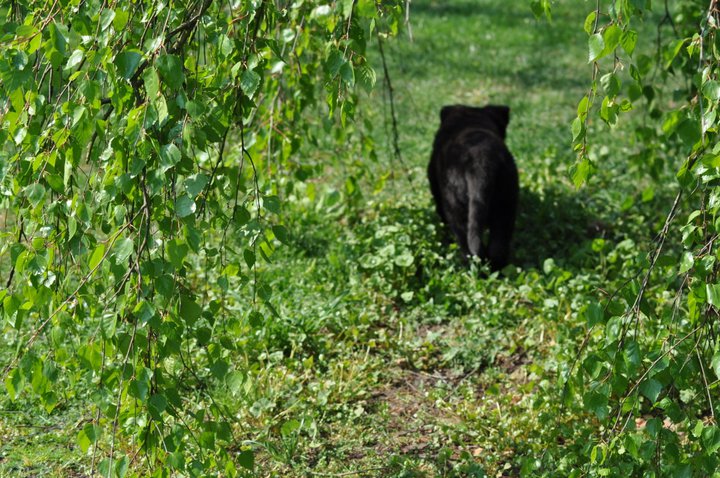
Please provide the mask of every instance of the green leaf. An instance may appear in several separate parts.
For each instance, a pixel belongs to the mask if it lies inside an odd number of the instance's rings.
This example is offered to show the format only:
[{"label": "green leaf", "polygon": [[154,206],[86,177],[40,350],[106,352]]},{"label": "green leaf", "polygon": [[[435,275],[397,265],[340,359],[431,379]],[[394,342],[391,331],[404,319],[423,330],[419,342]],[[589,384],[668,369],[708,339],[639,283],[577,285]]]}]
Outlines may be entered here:
[{"label": "green leaf", "polygon": [[150,390],[149,383],[144,380],[136,379],[137,380],[132,380],[128,386],[128,394],[133,397],[137,399],[142,403],[146,401]]},{"label": "green leaf", "polygon": [[578,141],[582,134],[584,129],[583,122],[583,118],[578,117],[573,120],[571,127],[572,137],[573,142]]},{"label": "green leaf", "polygon": [[357,0],[357,12],[360,17],[369,18],[373,18],[377,16],[377,9],[376,5],[375,0]]},{"label": "green leaf", "polygon": [[595,61],[601,57],[605,48],[603,37],[599,32],[590,36],[588,41],[589,53],[588,58],[589,62]]},{"label": "green leaf", "polygon": [[129,17],[129,12],[121,8],[115,9],[115,16],[113,20],[113,27],[117,33],[124,29],[127,24]]},{"label": "green leaf", "polygon": [[703,84],[702,89],[703,95],[707,98],[712,101],[716,101],[720,100],[720,83],[714,80],[710,80]]},{"label": "green leaf", "polygon": [[143,324],[147,323],[152,319],[155,314],[155,309],[152,304],[144,300],[140,300],[137,304],[133,310],[133,315]]},{"label": "green leaf", "polygon": [[665,135],[669,137],[676,131],[678,127],[684,119],[684,114],[680,111],[671,111],[668,115],[664,122],[663,121],[662,129]]},{"label": "green leaf", "polygon": [[252,98],[259,87],[261,78],[260,75],[253,70],[248,69],[243,72],[241,76],[240,83],[241,88],[244,93],[250,98]]},{"label": "green leaf", "polygon": [[156,61],[157,69],[163,82],[171,89],[180,89],[184,82],[184,76],[183,65],[181,59],[175,55],[166,54],[158,57]]},{"label": "green leaf", "polygon": [[604,323],[604,312],[600,304],[594,302],[589,304],[585,312],[585,314],[587,325],[590,328],[597,324]]},{"label": "green leaf", "polygon": [[[157,293],[166,299],[173,297],[175,290],[175,283],[172,277],[168,274],[164,274],[157,278],[155,284]],[[180,266],[176,266],[177,269],[183,266],[181,261]],[[171,256],[171,263],[173,258]]]},{"label": "green leaf", "polygon": [[[229,369],[229,365],[226,361],[222,360],[218,360],[212,365],[210,369],[213,375],[220,380],[224,379],[227,374]],[[209,336],[205,342],[209,342],[213,332],[206,328]]]},{"label": "green leaf", "polygon": [[206,110],[205,106],[201,103],[193,101],[186,102],[186,108],[189,115],[193,118],[197,118],[201,116]]},{"label": "green leaf", "polygon": [[341,8],[340,9],[342,13],[343,18],[345,19],[349,18],[352,13],[352,10],[354,6],[354,0],[340,0],[339,3]]},{"label": "green leaf", "polygon": [[181,297],[181,301],[179,313],[180,317],[189,325],[193,326],[200,317],[202,313],[202,308],[191,297],[184,295]]},{"label": "green leaf", "polygon": [[190,197],[194,198],[198,196],[204,189],[209,181],[209,177],[203,173],[199,173],[194,175],[187,178],[184,182],[185,190]]},{"label": "green leaf", "polygon": [[595,11],[591,11],[587,16],[584,22],[584,29],[588,35],[592,35],[594,31],[596,18],[597,16]]},{"label": "green leaf", "polygon": [[294,419],[285,422],[281,427],[281,435],[284,437],[288,437],[298,430],[299,430],[301,425],[299,421]]},{"label": "green leaf", "polygon": [[680,52],[687,40],[685,39],[679,39],[674,41],[671,48],[667,49],[664,54],[665,65],[664,65],[666,69],[669,69],[677,56]]},{"label": "green leaf", "polygon": [[620,91],[620,81],[617,76],[613,73],[609,73],[602,76],[600,81],[603,88],[606,92],[609,98],[615,98]]},{"label": "green leaf", "polygon": [[278,197],[273,195],[263,197],[263,207],[269,211],[275,214],[280,214],[280,201]]},{"label": "green leaf", "polygon": [[284,226],[280,225],[272,225],[272,231],[274,235],[281,243],[285,244],[289,244],[289,235],[287,230]]},{"label": "green leaf", "polygon": [[684,273],[688,271],[693,267],[694,263],[694,257],[693,253],[689,251],[685,251],[681,257],[680,264],[679,273]]},{"label": "green leaf", "polygon": [[325,63],[325,67],[330,77],[333,78],[340,72],[340,69],[345,62],[346,61],[343,55],[337,48],[331,50]]},{"label": "green leaf", "polygon": [[127,261],[127,260],[134,250],[134,244],[132,240],[128,238],[123,238],[115,243],[113,256],[115,263],[119,264]]},{"label": "green leaf", "polygon": [[179,470],[185,470],[185,462],[183,453],[180,451],[176,451],[171,453],[167,456],[167,465],[172,468]]},{"label": "green leaf", "polygon": [[9,97],[11,105],[12,105],[15,112],[20,113],[25,109],[25,101],[23,88],[19,87],[12,92]]},{"label": "green leaf", "polygon": [[3,311],[6,318],[10,319],[13,315],[19,308],[21,303],[18,297],[14,294],[10,294],[3,298]]},{"label": "green leaf", "polygon": [[161,172],[164,172],[178,164],[182,158],[182,154],[178,147],[171,143],[160,148],[160,168]]},{"label": "green leaf", "polygon": [[249,222],[251,218],[251,213],[243,206],[239,205],[234,211],[234,220],[237,226],[242,226]]},{"label": "green leaf", "polygon": [[713,355],[711,362],[711,365],[715,373],[716,377],[720,378],[720,350]]},{"label": "green leaf", "polygon": [[344,62],[341,67],[339,72],[341,77],[346,84],[350,87],[354,86],[355,82],[355,76],[353,68],[351,62]]},{"label": "green leaf", "polygon": [[143,73],[143,79],[146,92],[147,98],[152,99],[156,98],[160,90],[159,78],[157,72],[155,68],[151,66],[146,69]]},{"label": "green leaf", "polygon": [[637,342],[633,340],[629,340],[625,345],[624,356],[629,371],[633,373],[638,370],[641,364],[641,353],[640,348]]},{"label": "green leaf", "polygon": [[530,5],[531,9],[536,19],[540,19],[544,14],[548,21],[552,21],[551,9],[551,5],[550,0],[531,0]]},{"label": "green leaf", "polygon": [[117,318],[116,314],[112,313],[106,313],[102,318],[100,322],[100,327],[102,334],[103,338],[109,339],[115,335],[117,324]]},{"label": "green leaf", "polygon": [[148,410],[153,418],[158,421],[162,421],[162,414],[167,407],[168,402],[165,396],[160,394],[154,394],[149,397],[148,403]]},{"label": "green leaf", "polygon": [[638,33],[632,30],[628,30],[623,33],[620,42],[622,47],[629,56],[633,56],[632,55],[635,49],[637,43],[638,37]]},{"label": "green leaf", "polygon": [[133,50],[127,50],[120,53],[115,57],[114,63],[118,69],[120,76],[127,80],[131,78],[137,69],[142,59],[142,53],[138,50],[131,49]]},{"label": "green leaf", "polygon": [[254,265],[256,260],[256,256],[252,249],[246,248],[243,252],[243,257],[248,268],[252,268]]},{"label": "green leaf", "polygon": [[716,307],[720,306],[720,283],[716,284],[706,284],[706,288],[707,300],[709,304]]},{"label": "green leaf", "polygon": [[233,371],[225,376],[225,381],[231,393],[236,396],[242,391],[242,387],[245,382],[245,377],[243,373],[239,371]]},{"label": "green leaf", "polygon": [[237,461],[239,465],[248,470],[252,471],[254,468],[254,454],[252,450],[247,449],[240,451],[237,456]]},{"label": "green leaf", "polygon": [[699,122],[693,120],[689,118],[679,124],[677,131],[679,138],[682,140],[686,147],[690,148],[694,146],[695,144],[701,140],[701,131]]},{"label": "green leaf", "polygon": [[189,251],[189,246],[182,241],[178,239],[173,239],[167,243],[167,249],[168,257],[175,268],[179,269],[183,267],[183,262]]},{"label": "green leaf", "polygon": [[583,96],[583,97],[578,104],[577,111],[578,118],[583,119],[586,117],[589,110],[589,99],[587,95]]},{"label": "green leaf", "polygon": [[53,21],[48,28],[49,29],[50,37],[45,44],[45,51],[50,60],[52,67],[58,69],[63,62],[66,52],[67,39],[66,38],[67,28],[63,25],[59,24],[55,21]]},{"label": "green leaf", "polygon": [[402,267],[409,267],[413,264],[414,260],[414,256],[408,250],[404,250],[402,253],[394,258],[394,262],[397,266]]},{"label": "green leaf", "polygon": [[603,32],[602,38],[605,45],[604,47],[603,56],[612,53],[617,47],[620,43],[623,32],[621,28],[614,24],[607,27]]},{"label": "green leaf", "polygon": [[96,247],[91,256],[89,262],[89,266],[90,270],[94,270],[98,266],[102,260],[104,256],[105,250],[105,244],[101,243],[96,246]]},{"label": "green leaf", "polygon": [[183,218],[192,215],[196,210],[196,205],[193,199],[189,195],[183,194],[177,198],[176,205],[176,213],[178,217]]},{"label": "green leaf", "polygon": [[80,49],[75,49],[66,63],[64,70],[69,70],[79,65],[82,61],[84,57],[84,51]]},{"label": "green leaf", "polygon": [[265,301],[267,301],[271,298],[272,292],[272,291],[271,287],[267,284],[261,284],[257,289],[257,293],[259,297]]},{"label": "green leaf", "polygon": [[702,443],[705,448],[705,453],[712,454],[716,452],[720,449],[720,428],[714,425],[704,427],[702,434]]},{"label": "green leaf", "polygon": [[196,339],[199,346],[206,346],[210,341],[212,334],[209,328],[205,327],[200,327],[196,329],[195,334]]},{"label": "green leaf", "polygon": [[14,401],[18,396],[23,387],[24,382],[21,373],[20,369],[13,369],[7,376],[5,380],[5,385],[9,395],[10,399]]},{"label": "green leaf", "polygon": [[165,124],[165,122],[169,115],[166,100],[162,95],[159,95],[154,99],[153,104],[157,111],[158,118],[158,122],[161,126]]},{"label": "green leaf", "polygon": [[601,420],[606,419],[609,413],[608,404],[608,399],[607,395],[598,391],[591,391],[583,395],[583,403],[586,409],[594,413]]},{"label": "green leaf", "polygon": [[692,433],[695,438],[699,438],[702,434],[703,429],[704,425],[702,420],[697,420],[695,427],[693,427]]},{"label": "green leaf", "polygon": [[193,224],[188,223],[183,226],[183,237],[185,238],[186,242],[191,249],[196,252],[200,252],[202,237],[201,233]]},{"label": "green leaf", "polygon": [[100,31],[105,31],[110,25],[113,21],[115,17],[115,11],[111,9],[106,8],[101,11],[100,17]]},{"label": "green leaf", "polygon": [[579,187],[586,182],[590,175],[594,170],[592,163],[587,159],[583,157],[576,165],[575,171],[573,173],[573,181],[575,186]]},{"label": "green leaf", "polygon": [[86,424],[83,428],[78,434],[77,438],[77,442],[82,452],[85,453],[88,451],[89,447],[97,442],[101,435],[101,429],[97,425],[91,424]]},{"label": "green leaf", "polygon": [[258,312],[256,311],[252,311],[254,312],[251,312],[248,318],[250,324],[253,328],[257,328],[261,327],[264,323],[264,319],[262,315]]},{"label": "green leaf", "polygon": [[373,68],[366,64],[363,64],[355,69],[356,74],[356,78],[357,84],[361,86],[368,93],[372,92],[376,83],[376,73]]},{"label": "green leaf", "polygon": [[639,387],[639,391],[654,404],[662,390],[662,384],[653,378],[649,378],[644,381]]},{"label": "green leaf", "polygon": [[235,50],[234,49],[233,41],[226,35],[221,35],[219,38],[219,50],[225,59],[230,57]]},{"label": "green leaf", "polygon": [[32,206],[32,207],[36,207],[44,200],[45,196],[45,188],[40,184],[36,183],[29,186],[25,189],[25,193]]},{"label": "green leaf", "polygon": [[123,478],[126,476],[129,466],[129,458],[125,455],[116,461],[115,470],[115,475],[119,478]]}]

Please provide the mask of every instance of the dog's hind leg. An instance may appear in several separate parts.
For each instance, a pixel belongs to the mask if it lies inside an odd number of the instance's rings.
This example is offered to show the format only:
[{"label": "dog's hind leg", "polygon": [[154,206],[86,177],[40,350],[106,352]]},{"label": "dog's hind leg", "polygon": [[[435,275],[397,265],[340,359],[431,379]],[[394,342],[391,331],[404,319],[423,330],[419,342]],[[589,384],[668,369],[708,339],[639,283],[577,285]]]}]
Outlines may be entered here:
[{"label": "dog's hind leg", "polygon": [[490,263],[491,270],[495,271],[501,269],[507,265],[509,260],[511,240],[513,232],[513,226],[512,219],[508,218],[500,218],[490,225],[488,248],[488,252],[487,257]]},{"label": "dog's hind leg", "polygon": [[516,168],[509,167],[501,175],[493,197],[488,226],[489,227],[488,258],[493,271],[500,270],[509,263],[512,236],[514,230],[518,199],[518,178]]}]

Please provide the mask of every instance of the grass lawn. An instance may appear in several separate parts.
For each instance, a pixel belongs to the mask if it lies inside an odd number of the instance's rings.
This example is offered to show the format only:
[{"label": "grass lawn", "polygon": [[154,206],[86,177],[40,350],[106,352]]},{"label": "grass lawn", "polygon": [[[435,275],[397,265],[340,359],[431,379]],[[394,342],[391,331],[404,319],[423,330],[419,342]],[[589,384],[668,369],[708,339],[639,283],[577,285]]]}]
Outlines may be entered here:
[{"label": "grass lawn", "polygon": [[[262,326],[256,328],[235,316],[228,319],[226,333],[237,345],[237,353],[226,360],[238,371],[234,383],[216,383],[203,399],[209,409],[231,420],[238,440],[256,451],[256,476],[363,476],[374,477],[567,475],[591,441],[597,423],[576,404],[564,402],[560,383],[586,333],[584,310],[590,300],[606,295],[641,270],[627,267],[627,260],[648,251],[673,189],[648,192],[649,177],[626,160],[634,148],[629,138],[609,131],[604,125],[590,124],[595,157],[603,166],[587,188],[574,189],[569,171],[573,163],[570,123],[591,79],[583,21],[590,5],[558,3],[552,23],[535,20],[526,1],[484,0],[414,0],[411,6],[412,42],[406,37],[384,43],[394,91],[403,163],[391,158],[387,94],[382,86],[380,55],[372,55],[379,82],[374,95],[361,98],[359,123],[375,130],[377,161],[346,153],[339,166],[321,168],[333,151],[305,148],[303,160],[324,170],[319,178],[287,188],[284,219],[291,238],[258,271],[271,288],[274,313],[264,311]],[[512,112],[507,141],[520,170],[521,196],[512,264],[502,276],[480,277],[477,264],[464,268],[433,210],[425,170],[442,105],[453,104],[509,104]],[[50,414],[25,403],[0,399],[0,476],[83,476],[93,457],[80,451],[75,438],[90,417],[80,398],[68,397]],[[248,285],[236,291],[238,304],[247,303]],[[640,114],[629,114],[620,121],[641,122]],[[143,477],[142,458],[130,470]]]}]

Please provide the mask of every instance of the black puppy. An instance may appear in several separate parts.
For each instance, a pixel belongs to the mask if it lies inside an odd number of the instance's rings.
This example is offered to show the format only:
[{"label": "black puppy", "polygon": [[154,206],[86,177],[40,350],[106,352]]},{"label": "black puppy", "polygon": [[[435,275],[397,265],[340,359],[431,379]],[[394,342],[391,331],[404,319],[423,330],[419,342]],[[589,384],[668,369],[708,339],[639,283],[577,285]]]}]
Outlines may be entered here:
[{"label": "black puppy", "polygon": [[[508,264],[511,238],[514,228],[519,190],[517,169],[513,157],[504,143],[509,117],[509,107],[490,105],[482,108],[456,105],[443,107],[440,114],[441,124],[435,138],[428,173],[431,188],[439,216],[451,229],[465,255],[473,255],[488,260],[493,271],[501,269]],[[483,240],[484,230],[490,231],[486,245]]]}]

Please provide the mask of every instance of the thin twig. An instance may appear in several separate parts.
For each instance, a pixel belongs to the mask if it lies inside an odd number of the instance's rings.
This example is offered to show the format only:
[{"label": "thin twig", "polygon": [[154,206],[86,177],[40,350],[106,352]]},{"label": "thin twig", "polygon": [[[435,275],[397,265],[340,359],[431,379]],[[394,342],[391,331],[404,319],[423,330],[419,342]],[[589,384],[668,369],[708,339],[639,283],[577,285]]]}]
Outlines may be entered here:
[{"label": "thin twig", "polygon": [[637,295],[634,303],[631,309],[636,318],[635,325],[636,333],[637,335],[637,331],[640,313],[640,305],[649,283],[651,273],[663,249],[664,244],[668,234],[670,226],[676,214],[683,192],[681,189],[676,196],[670,211],[667,216],[658,238],[658,244],[651,259],[651,261],[645,275],[640,289]]},{"label": "thin twig", "polygon": [[662,359],[672,352],[681,344],[695,333],[703,327],[700,325],[695,328],[686,335],[670,346],[670,348],[657,357],[650,365],[620,401],[618,405],[618,414],[615,425],[611,428],[614,430],[616,428],[622,414],[623,405],[629,396],[633,393],[646,377]]},{"label": "thin twig", "polygon": [[[120,236],[122,232],[130,226],[140,212],[138,212],[132,220],[124,225],[108,240],[108,244],[100,261],[88,273],[81,281],[77,287],[41,324],[34,332],[22,348],[23,351],[27,351],[33,344],[39,335],[46,326],[78,293],[93,276],[98,269],[103,263],[112,250],[114,244]],[[20,358],[20,354],[11,360],[3,370],[3,380],[9,371],[13,368]]]},{"label": "thin twig", "polygon": [[709,408],[714,423],[715,418],[713,402],[708,384],[705,368],[703,364],[703,360],[700,354],[698,346],[695,350],[698,361],[700,368],[707,397]]},{"label": "thin twig", "polygon": [[378,44],[379,52],[381,56],[385,83],[388,91],[391,114],[393,139],[393,148],[394,156],[397,160],[405,173],[404,175],[407,181],[411,184],[412,182],[405,166],[399,144],[399,134],[397,116],[395,108],[394,91],[391,81],[383,46],[383,42],[380,34],[378,31],[376,34]]},{"label": "thin twig", "polygon": [[408,34],[408,37],[411,43],[412,42],[414,41],[412,30],[412,27],[410,21],[410,5],[412,0],[406,0],[405,5],[405,23]]}]

